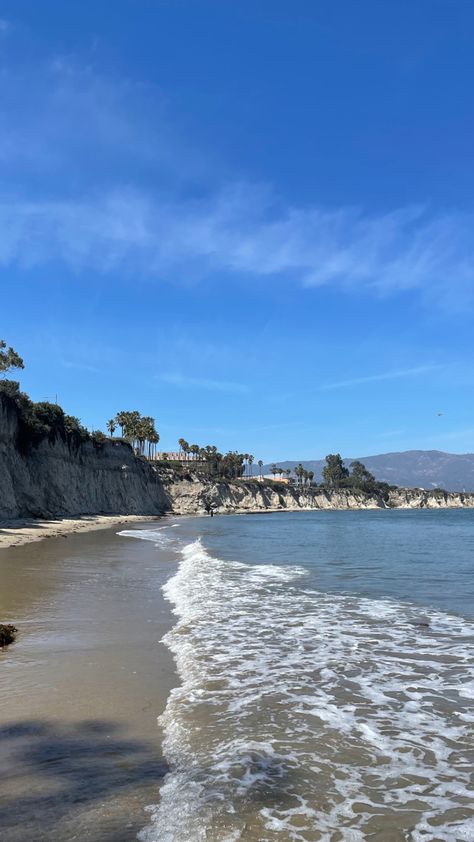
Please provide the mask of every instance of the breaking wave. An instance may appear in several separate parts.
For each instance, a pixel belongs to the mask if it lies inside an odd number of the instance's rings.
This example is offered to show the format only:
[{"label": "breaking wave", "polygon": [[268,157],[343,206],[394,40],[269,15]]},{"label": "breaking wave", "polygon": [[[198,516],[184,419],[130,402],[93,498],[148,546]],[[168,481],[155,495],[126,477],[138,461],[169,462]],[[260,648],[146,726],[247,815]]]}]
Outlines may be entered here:
[{"label": "breaking wave", "polygon": [[162,785],[160,803],[151,808],[150,825],[139,835],[142,842],[232,842],[236,840],[313,842],[317,840],[445,842],[474,839],[473,770],[474,624],[458,617],[389,600],[320,593],[305,586],[305,568],[286,566],[250,565],[213,558],[198,541],[182,547],[179,569],[163,588],[178,621],[163,640],[174,654],[181,683],[171,694],[161,721],[165,734],[164,748],[171,770]]}]

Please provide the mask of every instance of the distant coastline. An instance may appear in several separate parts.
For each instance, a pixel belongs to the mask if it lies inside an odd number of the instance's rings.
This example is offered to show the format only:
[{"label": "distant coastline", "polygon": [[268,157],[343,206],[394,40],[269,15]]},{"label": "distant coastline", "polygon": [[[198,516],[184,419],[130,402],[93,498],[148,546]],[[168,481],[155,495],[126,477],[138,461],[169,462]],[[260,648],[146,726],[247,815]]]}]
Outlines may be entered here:
[{"label": "distant coastline", "polygon": [[[352,462],[350,473],[337,453],[326,457],[326,480],[321,486],[312,482],[311,473],[300,466],[296,469],[297,481],[291,483],[268,479],[262,481],[244,476],[222,477],[210,468],[219,455],[210,447],[209,461],[176,463],[153,461],[136,452],[128,441],[111,437],[80,437],[63,429],[63,424],[48,426],[45,422],[34,440],[25,442],[20,394],[10,395],[0,392],[0,518],[4,523],[0,536],[0,546],[23,544],[47,536],[67,535],[76,531],[87,531],[127,520],[141,520],[170,513],[191,515],[211,513],[223,514],[253,512],[340,509],[414,508],[474,508],[474,493],[401,488],[378,481],[361,462]],[[240,454],[239,459],[250,461],[250,456]]]}]

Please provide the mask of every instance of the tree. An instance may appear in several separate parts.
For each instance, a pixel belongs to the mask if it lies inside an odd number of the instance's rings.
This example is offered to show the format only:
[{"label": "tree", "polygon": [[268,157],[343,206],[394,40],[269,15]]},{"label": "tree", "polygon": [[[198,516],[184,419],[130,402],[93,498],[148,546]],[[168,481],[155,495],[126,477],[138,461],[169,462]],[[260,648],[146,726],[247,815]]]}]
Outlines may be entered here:
[{"label": "tree", "polygon": [[254,456],[250,454],[249,454],[248,458],[249,472],[251,477],[253,473],[252,468],[252,467],[254,460]]},{"label": "tree", "polygon": [[311,485],[313,481],[314,477],[314,471],[310,470],[307,472],[308,476],[309,485]]},{"label": "tree", "polygon": [[5,340],[0,340],[0,372],[4,373],[12,369],[24,369],[24,361],[12,347],[7,347]]},{"label": "tree", "polygon": [[129,413],[128,413],[124,411],[117,413],[115,420],[118,425],[119,425],[121,429],[121,433],[122,439],[124,436],[124,430],[126,423],[126,419],[129,414]]},{"label": "tree", "polygon": [[376,486],[376,479],[366,468],[364,464],[357,459],[350,464],[351,471],[350,478],[351,484],[354,488],[358,488],[368,490]]},{"label": "tree", "polygon": [[111,437],[113,437],[113,435],[116,429],[117,423],[116,424],[116,419],[110,419],[106,424],[108,430]]},{"label": "tree", "polygon": [[325,484],[328,488],[335,489],[339,489],[349,475],[349,471],[344,465],[343,461],[340,454],[330,454],[326,456],[326,464],[323,469],[323,479]]},{"label": "tree", "polygon": [[140,423],[141,417],[139,411],[127,411],[125,412],[121,412],[117,417],[118,422],[122,428],[122,436],[127,439],[135,450],[139,448],[139,441]]},{"label": "tree", "polygon": [[275,477],[278,472],[278,469],[275,463],[273,463],[270,468],[270,473],[274,475]]},{"label": "tree", "polygon": [[294,472],[297,478],[297,481],[299,485],[303,484],[304,469],[303,465],[300,463],[294,468]]},{"label": "tree", "polygon": [[190,451],[190,446],[187,441],[183,438],[179,438],[178,442],[180,449],[184,454],[186,458]]},{"label": "tree", "polygon": [[160,436],[154,428],[149,435],[148,439],[150,446],[150,456],[154,459],[156,455],[156,446],[160,440]]},{"label": "tree", "polygon": [[198,457],[200,452],[200,448],[198,444],[194,444],[190,446],[189,450],[192,455],[193,455],[195,461]]},{"label": "tree", "polygon": [[263,465],[263,461],[260,459],[258,462],[259,471],[259,475],[261,479],[263,478],[262,471]]}]

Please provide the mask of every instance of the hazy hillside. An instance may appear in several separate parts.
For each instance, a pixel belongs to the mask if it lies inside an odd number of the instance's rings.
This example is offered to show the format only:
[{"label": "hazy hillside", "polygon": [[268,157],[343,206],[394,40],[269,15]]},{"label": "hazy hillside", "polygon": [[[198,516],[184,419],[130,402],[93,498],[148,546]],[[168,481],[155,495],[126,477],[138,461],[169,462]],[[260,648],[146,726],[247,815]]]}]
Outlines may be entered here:
[{"label": "hazy hillside", "polygon": [[[360,459],[378,480],[406,487],[419,487],[428,489],[438,487],[453,491],[463,490],[474,491],[474,453],[462,454],[453,454],[437,451],[415,450],[411,451],[388,453],[371,456],[354,457],[345,459],[347,466],[355,458]],[[304,467],[315,472],[315,479],[321,481],[321,472],[324,460],[301,460]],[[299,461],[289,460],[276,463],[283,468],[293,468]],[[264,466],[264,474],[270,471],[270,464]]]}]

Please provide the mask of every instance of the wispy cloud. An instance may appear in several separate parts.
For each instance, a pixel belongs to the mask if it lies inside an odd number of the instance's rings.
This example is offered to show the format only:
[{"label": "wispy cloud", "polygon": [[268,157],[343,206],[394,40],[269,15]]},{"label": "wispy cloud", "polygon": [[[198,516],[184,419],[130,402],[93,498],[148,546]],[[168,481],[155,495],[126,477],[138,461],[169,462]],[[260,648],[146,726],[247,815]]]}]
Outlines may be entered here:
[{"label": "wispy cloud", "polygon": [[[24,74],[21,84],[7,75],[0,78],[2,120],[7,129],[0,144],[0,154],[12,179],[0,200],[0,265],[29,268],[57,261],[75,271],[120,272],[131,277],[139,274],[157,282],[165,278],[198,280],[212,275],[231,280],[249,276],[263,281],[278,278],[307,287],[329,285],[383,295],[415,289],[443,307],[474,305],[474,258],[473,215],[457,210],[438,210],[422,203],[374,214],[357,207],[328,208],[315,201],[312,207],[291,206],[269,186],[243,181],[235,183],[203,172],[203,168],[165,119],[161,93],[121,80],[107,80],[88,67],[79,70],[69,63],[58,59],[36,78]],[[35,173],[35,196],[19,186],[26,171]],[[82,194],[71,174],[81,170]],[[43,127],[39,143],[37,126]],[[182,186],[188,176],[190,188]],[[127,172],[127,185],[121,180]]]},{"label": "wispy cloud", "polygon": [[0,264],[7,265],[14,263],[27,267],[58,259],[76,271],[93,268],[102,272],[122,271],[158,277],[169,274],[207,276],[215,272],[253,275],[258,277],[285,276],[306,286],[334,284],[386,293],[418,288],[433,294],[474,299],[474,238],[470,239],[472,219],[462,213],[434,217],[422,209],[407,209],[375,219],[345,208],[336,213],[322,209],[296,212],[282,210],[278,221],[264,221],[265,212],[251,188],[240,187],[202,201],[169,201],[124,188],[83,200],[29,200],[9,197],[0,202]]},{"label": "wispy cloud", "polygon": [[244,393],[248,391],[248,387],[244,384],[235,382],[188,376],[177,373],[165,373],[160,375],[157,379],[165,383],[176,386],[187,388],[191,387],[215,391],[235,393]]},{"label": "wispy cloud", "polygon": [[319,389],[326,390],[338,389],[366,384],[374,382],[398,379],[426,374],[445,368],[441,365],[424,365],[411,368],[399,370],[391,370],[384,372],[326,384],[322,385]]}]

